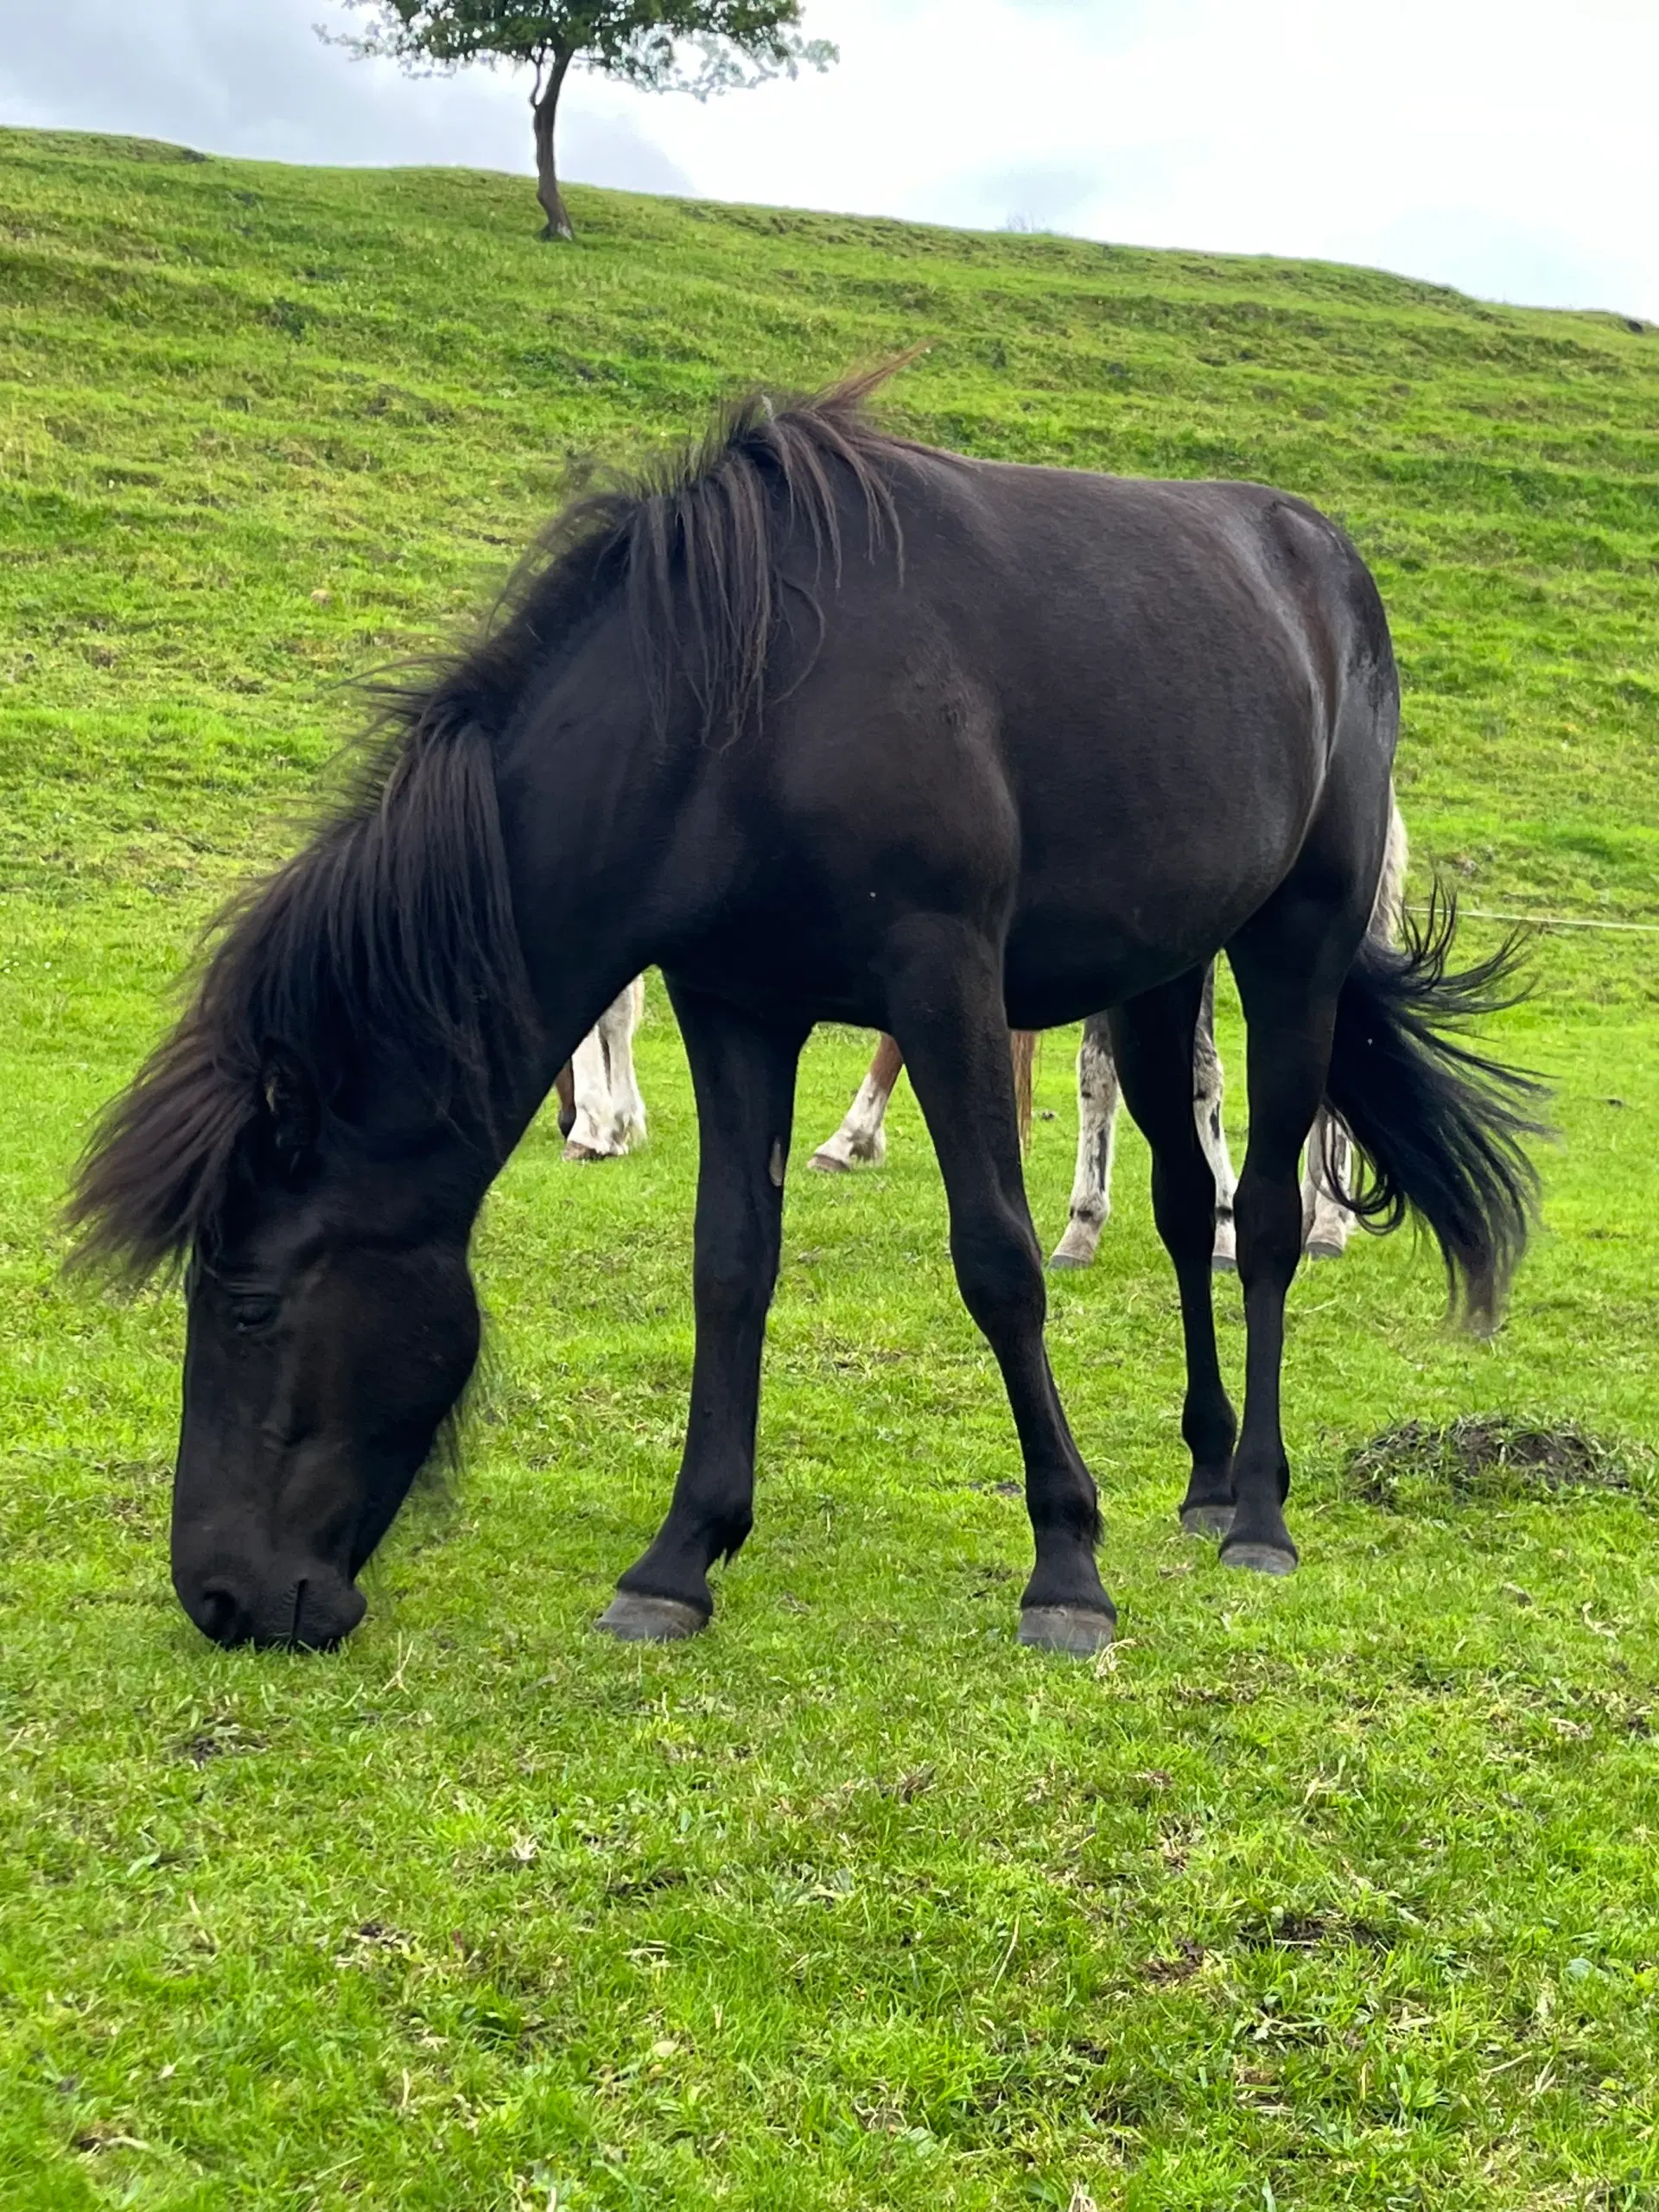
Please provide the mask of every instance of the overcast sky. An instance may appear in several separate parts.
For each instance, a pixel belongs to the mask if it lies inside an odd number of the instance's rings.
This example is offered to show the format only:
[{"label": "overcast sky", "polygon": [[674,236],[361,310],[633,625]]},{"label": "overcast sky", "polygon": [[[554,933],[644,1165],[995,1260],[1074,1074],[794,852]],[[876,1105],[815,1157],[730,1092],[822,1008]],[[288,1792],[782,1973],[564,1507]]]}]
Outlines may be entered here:
[{"label": "overcast sky", "polygon": [[[830,73],[709,102],[636,94],[594,77],[573,77],[564,98],[563,168],[569,178],[633,188],[874,213],[991,228],[1015,222],[1125,243],[1322,257],[1382,266],[1496,298],[1659,316],[1659,0],[807,0],[806,29],[838,41],[843,59]],[[531,156],[522,82],[480,69],[451,79],[414,81],[320,43],[313,24],[351,21],[324,0],[0,0],[0,122],[148,133],[216,151],[315,163],[449,162],[524,170]]]}]

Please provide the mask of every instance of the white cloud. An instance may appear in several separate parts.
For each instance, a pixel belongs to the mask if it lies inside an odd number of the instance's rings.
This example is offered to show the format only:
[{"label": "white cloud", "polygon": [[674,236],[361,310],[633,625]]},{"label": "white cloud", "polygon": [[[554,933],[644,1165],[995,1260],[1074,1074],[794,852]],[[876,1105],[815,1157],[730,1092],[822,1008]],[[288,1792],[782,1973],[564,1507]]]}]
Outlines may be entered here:
[{"label": "white cloud", "polygon": [[[1371,262],[1494,296],[1659,315],[1659,136],[1649,112],[1659,69],[1659,8],[1634,0],[1383,0],[1366,10],[1343,0],[808,0],[809,29],[842,44],[839,68],[700,106],[578,77],[568,92],[563,164],[569,176],[627,186],[990,226],[1017,219],[1116,240]],[[309,27],[332,0],[60,0],[9,25],[0,69],[0,117],[178,137],[214,150],[334,162],[445,161],[522,168],[530,158],[521,85],[487,73],[416,83],[319,45]]]}]

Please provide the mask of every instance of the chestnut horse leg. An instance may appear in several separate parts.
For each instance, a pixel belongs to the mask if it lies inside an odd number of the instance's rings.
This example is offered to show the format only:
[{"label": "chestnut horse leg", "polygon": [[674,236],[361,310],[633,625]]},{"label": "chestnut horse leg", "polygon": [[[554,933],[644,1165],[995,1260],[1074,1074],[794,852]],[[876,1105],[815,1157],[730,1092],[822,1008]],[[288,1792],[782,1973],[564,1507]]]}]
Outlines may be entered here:
[{"label": "chestnut horse leg", "polygon": [[[838,1130],[811,1156],[808,1166],[822,1173],[844,1173],[861,1164],[880,1164],[886,1156],[885,1114],[905,1060],[901,1049],[892,1037],[882,1033],[867,1075]],[[1010,1055],[1015,1085],[1017,1115],[1022,1150],[1029,1146],[1033,1110],[1033,1077],[1037,1039],[1036,1032],[1009,1032]]]},{"label": "chestnut horse leg", "polygon": [[880,1164],[885,1156],[884,1117],[889,1100],[903,1065],[903,1052],[892,1037],[884,1033],[880,1038],[870,1067],[840,1128],[810,1158],[808,1166],[822,1173],[846,1173],[860,1164]]},{"label": "chestnut horse leg", "polygon": [[567,1061],[558,1071],[555,1079],[555,1089],[558,1102],[557,1125],[561,1137],[568,1139],[574,1126],[576,1114],[573,1070],[571,1063]]}]

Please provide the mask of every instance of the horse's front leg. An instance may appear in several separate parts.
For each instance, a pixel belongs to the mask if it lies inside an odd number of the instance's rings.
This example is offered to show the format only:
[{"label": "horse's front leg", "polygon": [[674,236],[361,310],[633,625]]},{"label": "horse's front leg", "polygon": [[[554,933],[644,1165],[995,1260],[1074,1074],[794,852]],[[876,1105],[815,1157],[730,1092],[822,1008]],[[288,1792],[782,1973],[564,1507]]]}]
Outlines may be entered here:
[{"label": "horse's front leg", "polygon": [[[642,979],[636,979],[612,1004],[578,1046],[570,1065],[572,1115],[564,1154],[567,1160],[588,1162],[622,1156],[645,1135],[645,1116],[632,1065],[632,1036],[644,1006]],[[562,1128],[564,1085],[560,1084]]]},{"label": "horse's front leg", "polygon": [[1101,1583],[1093,1553],[1100,1522],[1096,1490],[1071,1434],[1046,1354],[1046,1288],[1041,1257],[1025,1197],[1002,991],[1001,950],[963,924],[918,918],[891,949],[889,1013],[939,1159],[949,1204],[952,1257],[963,1300],[992,1349],[1002,1373],[1021,1446],[1036,1560],[1021,1602],[1020,1642],[1084,1654],[1110,1642],[1116,1611]]},{"label": "horse's front leg", "polygon": [[671,984],[671,995],[687,1051],[699,1113],[700,1165],[694,1236],[695,1358],[686,1441],[669,1514],[649,1548],[620,1580],[618,1594],[597,1625],[629,1640],[673,1640],[704,1627],[714,1609],[707,1573],[715,1560],[734,1556],[752,1526],[755,1440],[763,1339],[779,1259],[785,1168],[790,1146],[797,1065],[810,1025],[765,1025],[700,992]]}]

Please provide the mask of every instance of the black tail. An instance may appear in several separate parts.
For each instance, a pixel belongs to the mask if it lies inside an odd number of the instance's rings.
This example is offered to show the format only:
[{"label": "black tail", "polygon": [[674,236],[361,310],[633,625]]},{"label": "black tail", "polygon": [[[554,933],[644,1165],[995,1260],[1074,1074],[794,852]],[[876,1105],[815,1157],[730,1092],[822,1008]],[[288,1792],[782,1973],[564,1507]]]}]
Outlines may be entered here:
[{"label": "black tail", "polygon": [[1528,995],[1517,975],[1522,945],[1513,935],[1489,958],[1458,973],[1447,970],[1456,922],[1455,899],[1436,887],[1421,925],[1407,918],[1399,944],[1367,938],[1342,988],[1327,1086],[1327,1101],[1370,1165],[1370,1179],[1360,1189],[1338,1192],[1343,1204],[1380,1230],[1394,1230],[1411,1209],[1433,1230],[1446,1264],[1454,1306],[1478,1331],[1494,1325],[1535,1213],[1540,1182],[1524,1141],[1549,1134],[1538,1115],[1548,1093],[1538,1079],[1482,1056],[1449,1032],[1502,1011]]}]

